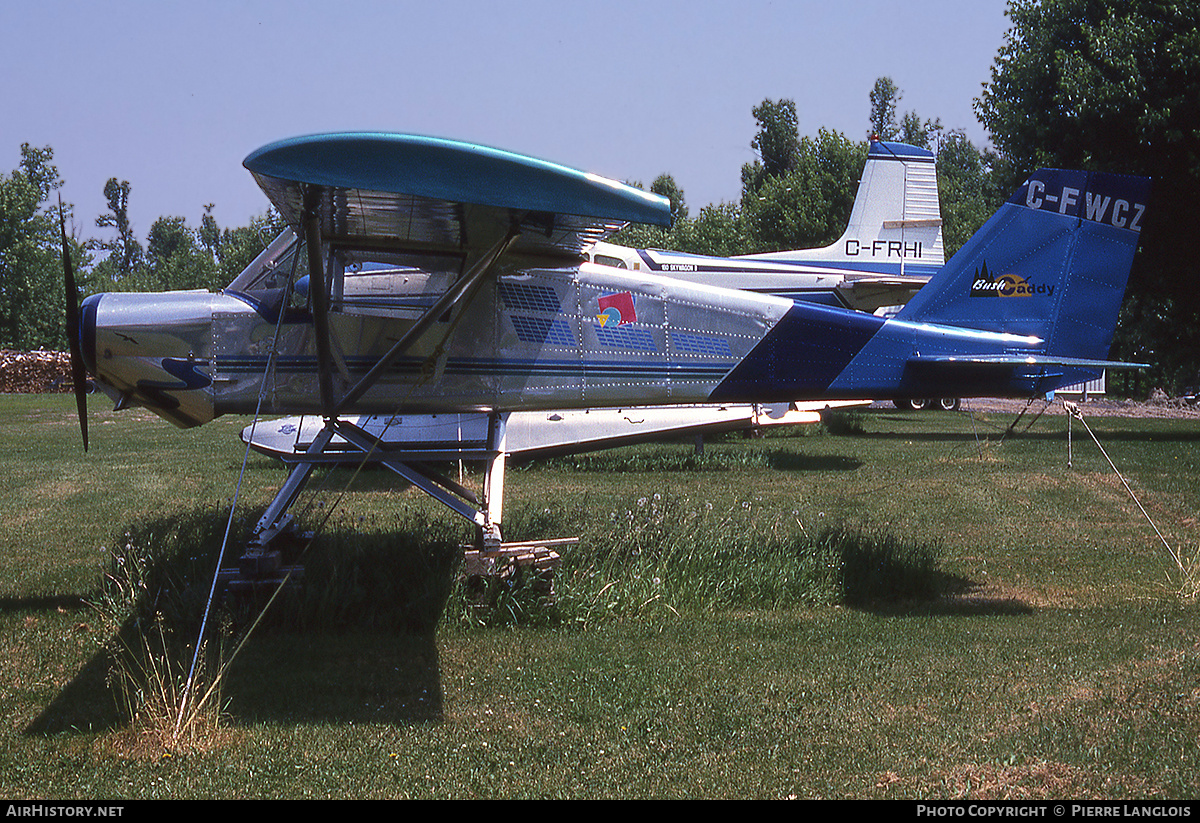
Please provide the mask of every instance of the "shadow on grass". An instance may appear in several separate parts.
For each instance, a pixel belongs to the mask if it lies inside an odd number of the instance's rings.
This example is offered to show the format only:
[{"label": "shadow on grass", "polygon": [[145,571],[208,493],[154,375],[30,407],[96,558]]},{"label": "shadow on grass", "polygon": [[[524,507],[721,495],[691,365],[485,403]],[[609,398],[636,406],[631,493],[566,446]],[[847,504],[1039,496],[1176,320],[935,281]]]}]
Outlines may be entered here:
[{"label": "shadow on grass", "polygon": [[937,571],[931,574],[931,586],[938,596],[912,599],[880,599],[862,603],[850,604],[853,608],[880,616],[898,618],[907,617],[950,616],[977,617],[1021,616],[1033,614],[1035,609],[1018,597],[989,595],[977,582],[960,576]]},{"label": "shadow on grass", "polygon": [[[277,600],[232,661],[219,694],[225,717],[239,723],[380,723],[401,725],[439,722],[444,714],[441,672],[435,629],[453,603],[462,530],[416,511],[398,523],[359,522],[329,527],[303,557],[304,585]],[[883,615],[1020,615],[1032,611],[1020,601],[980,598],[973,583],[938,570],[939,545],[877,529],[829,526],[815,535],[756,530],[748,514],[739,509],[698,520],[667,501],[630,504],[628,529],[605,529],[574,547],[573,564],[597,572],[579,584],[597,587],[567,598],[604,613],[613,605],[645,603],[648,579],[675,593],[679,606],[718,609],[832,603]],[[131,529],[114,555],[96,605],[120,627],[25,730],[29,734],[100,731],[128,724],[130,714],[114,684],[114,657],[151,647],[166,649],[173,672],[187,672],[225,525],[225,516],[211,507]],[[214,672],[235,646],[254,610],[231,607],[210,618],[205,670]],[[509,522],[515,536],[555,533],[577,525],[586,510],[517,509]],[[542,615],[532,610],[516,623],[538,624]],[[244,535],[250,518],[233,532]]]},{"label": "shadow on grass", "polygon": [[81,595],[46,595],[44,596],[16,597],[0,597],[0,613],[11,612],[39,611],[52,610],[73,610],[85,607],[87,598]]},{"label": "shadow on grass", "polygon": [[[219,693],[225,716],[241,722],[377,722],[403,724],[435,722],[442,717],[442,695],[435,632],[456,578],[461,534],[419,516],[395,528],[360,522],[353,531],[332,526],[299,560],[304,565],[304,584],[273,603],[244,645],[232,653],[256,615],[253,609],[227,600],[208,617],[204,669],[215,673],[223,661],[230,663]],[[90,601],[118,627],[24,732],[37,735],[113,729],[130,721],[118,673],[133,669],[115,663],[156,648],[178,683],[190,667],[226,521],[221,511],[207,508],[131,528],[114,552],[100,592]],[[232,532],[245,535],[249,518]]]}]

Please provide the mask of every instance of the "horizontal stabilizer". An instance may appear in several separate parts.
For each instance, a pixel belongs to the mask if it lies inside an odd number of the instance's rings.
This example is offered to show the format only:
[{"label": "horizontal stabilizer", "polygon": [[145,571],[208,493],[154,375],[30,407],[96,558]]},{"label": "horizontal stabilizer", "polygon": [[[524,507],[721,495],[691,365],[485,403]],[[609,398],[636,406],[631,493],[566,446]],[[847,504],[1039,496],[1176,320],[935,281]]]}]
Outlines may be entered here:
[{"label": "horizontal stabilizer", "polygon": [[1147,368],[1146,364],[1034,354],[1015,354],[932,356],[914,356],[908,360],[908,376],[922,387],[955,386],[959,396],[1013,395],[1032,395],[1097,379],[1107,370]]},{"label": "horizontal stabilizer", "polygon": [[913,357],[908,361],[913,364],[930,365],[940,364],[950,366],[957,364],[963,365],[1008,367],[1021,366],[1051,366],[1069,368],[1118,370],[1149,368],[1149,364],[1114,361],[1029,355],[1010,355],[972,356],[963,356]]}]

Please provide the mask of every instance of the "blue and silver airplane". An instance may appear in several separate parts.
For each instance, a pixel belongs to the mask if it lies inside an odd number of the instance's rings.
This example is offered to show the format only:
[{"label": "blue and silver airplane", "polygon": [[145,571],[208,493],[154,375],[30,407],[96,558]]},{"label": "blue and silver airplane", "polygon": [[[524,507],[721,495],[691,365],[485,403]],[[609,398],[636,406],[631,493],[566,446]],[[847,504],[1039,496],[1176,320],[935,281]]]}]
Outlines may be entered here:
[{"label": "blue and silver airplane", "polygon": [[[383,451],[383,439],[353,422],[360,415],[383,415],[403,426],[404,415],[487,414],[491,424],[478,442],[450,454],[439,446],[380,460],[476,524],[488,540],[500,541],[487,504],[504,451],[504,415],[521,411],[951,396],[1032,397],[1093,378],[1103,369],[1123,366],[1106,360],[1145,211],[1149,185],[1146,179],[1048,169],[1034,173],[986,224],[894,317],[587,262],[593,245],[630,222],[670,225],[668,200],[579,170],[491,148],[434,138],[378,133],[338,133],[288,139],[258,149],[243,161],[290,228],[221,293],[95,294],[80,309],[74,359],[120,407],[143,406],[184,428],[227,414],[318,415],[324,421],[256,530],[260,546],[289,525],[287,511],[316,465],[345,460],[330,445],[350,443],[364,455]],[[483,500],[419,467],[426,461],[458,456],[489,462]]]}]

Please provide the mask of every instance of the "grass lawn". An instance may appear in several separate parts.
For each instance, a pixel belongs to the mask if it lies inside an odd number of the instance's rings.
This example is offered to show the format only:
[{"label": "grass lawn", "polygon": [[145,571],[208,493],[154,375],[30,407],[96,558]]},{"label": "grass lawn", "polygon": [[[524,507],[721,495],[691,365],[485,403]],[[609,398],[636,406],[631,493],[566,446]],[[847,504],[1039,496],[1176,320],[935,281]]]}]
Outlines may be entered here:
[{"label": "grass lawn", "polygon": [[[82,454],[70,396],[0,395],[0,502],[4,527],[0,534],[0,795],[11,798],[641,798],[1194,798],[1200,795],[1200,649],[1194,593],[1171,551],[1196,575],[1200,481],[1197,420],[1087,420],[1164,539],[1160,538],[1082,427],[1074,425],[1069,467],[1065,417],[1042,417],[1024,436],[1000,438],[1009,419],[1001,415],[863,411],[841,435],[822,429],[795,436],[712,440],[698,457],[689,445],[646,445],[510,469],[506,491],[508,538],[580,536],[564,556],[554,609],[503,596],[482,620],[453,589],[453,547],[469,533],[459,521],[375,470],[362,473],[343,497],[337,476],[311,502],[310,521],[335,508],[306,562],[305,603],[252,633],[221,681],[221,716],[183,747],[168,747],[120,710],[106,650],[118,636],[101,609],[115,557],[171,546],[149,564],[166,579],[134,597],[143,617],[200,602],[243,459],[239,417],[184,432],[141,412],[91,412],[92,451]],[[851,595],[856,580],[879,569],[863,546],[931,560],[934,593],[885,595],[902,570],[864,597]],[[240,495],[239,524],[269,500],[285,471],[267,458],[251,456]],[[212,642],[233,642],[221,627]]]}]

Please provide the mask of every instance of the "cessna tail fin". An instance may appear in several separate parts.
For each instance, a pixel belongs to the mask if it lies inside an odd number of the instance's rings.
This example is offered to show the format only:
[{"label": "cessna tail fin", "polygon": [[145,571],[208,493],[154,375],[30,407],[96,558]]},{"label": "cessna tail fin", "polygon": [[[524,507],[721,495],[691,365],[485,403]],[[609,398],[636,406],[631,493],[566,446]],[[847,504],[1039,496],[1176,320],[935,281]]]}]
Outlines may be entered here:
[{"label": "cessna tail fin", "polygon": [[872,141],[845,233],[832,245],[821,248],[747,255],[743,259],[797,262],[854,263],[854,269],[894,275],[932,275],[944,262],[941,216],[934,154],[928,150],[901,143]]}]

